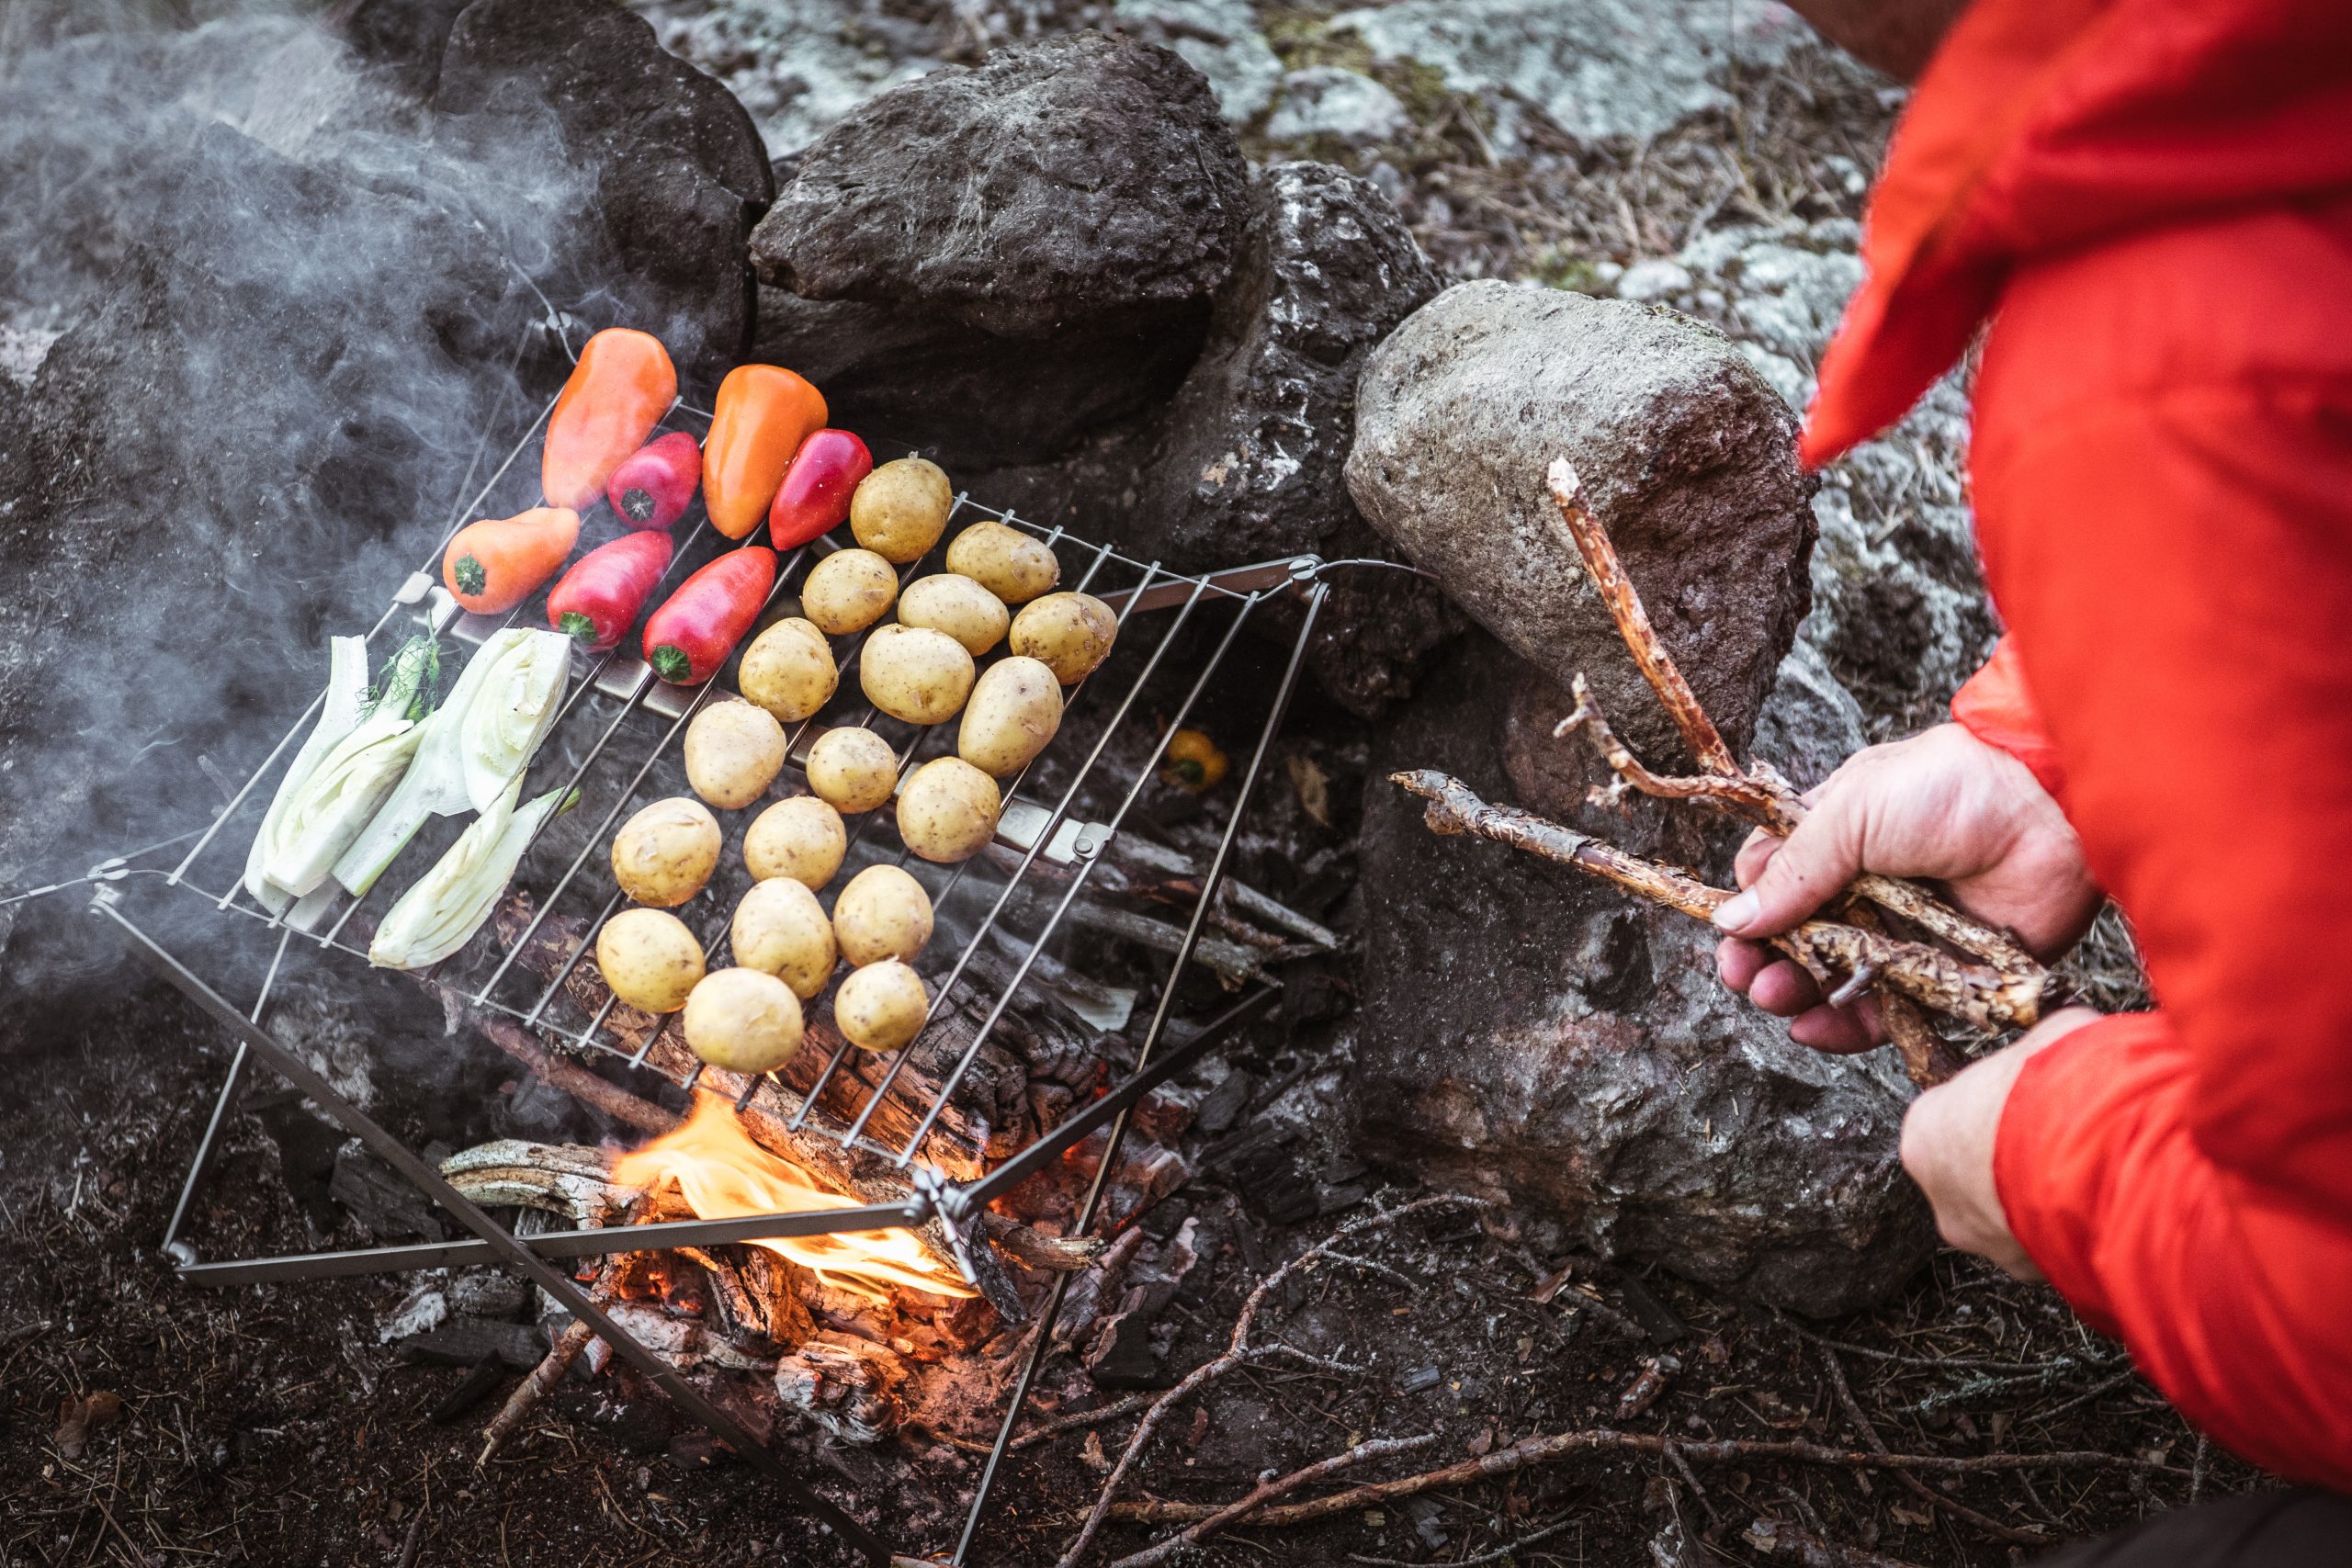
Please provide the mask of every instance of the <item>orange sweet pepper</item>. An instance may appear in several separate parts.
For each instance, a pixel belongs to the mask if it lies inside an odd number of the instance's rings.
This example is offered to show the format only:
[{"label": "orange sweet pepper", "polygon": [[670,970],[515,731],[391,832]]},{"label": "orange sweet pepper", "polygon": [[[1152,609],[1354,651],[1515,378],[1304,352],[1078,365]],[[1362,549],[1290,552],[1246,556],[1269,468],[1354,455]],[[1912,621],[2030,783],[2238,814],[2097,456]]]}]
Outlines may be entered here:
[{"label": "orange sweet pepper", "polygon": [[645,443],[677,396],[676,374],[663,345],[649,333],[628,329],[605,329],[590,337],[550,415],[543,449],[541,487],[548,505],[583,511],[601,496],[613,471]]},{"label": "orange sweet pepper", "polygon": [[704,446],[703,488],[706,511],[715,529],[731,539],[746,538],[766,516],[789,463],[804,438],[828,423],[826,400],[811,383],[790,370],[765,364],[738,366],[722,381],[714,406],[714,416]]}]

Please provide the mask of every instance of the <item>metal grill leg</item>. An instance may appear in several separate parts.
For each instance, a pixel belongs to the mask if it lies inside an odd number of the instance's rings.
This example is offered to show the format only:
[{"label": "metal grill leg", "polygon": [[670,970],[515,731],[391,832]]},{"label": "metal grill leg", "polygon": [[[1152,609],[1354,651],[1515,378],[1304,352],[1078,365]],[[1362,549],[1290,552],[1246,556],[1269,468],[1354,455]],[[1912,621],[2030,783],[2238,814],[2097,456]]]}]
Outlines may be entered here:
[{"label": "metal grill leg", "polygon": [[766,1448],[604,1312],[572,1280],[543,1260],[393,1135],[336,1092],[310,1065],[245,1017],[120,911],[113,890],[101,889],[91,909],[119,926],[142,959],[237,1037],[244,1046],[492,1249],[502,1263],[529,1279],[594,1331],[690,1416],[780,1486],[826,1528],[841,1536],[875,1568],[889,1568],[891,1552],[880,1540],[797,1477]]}]

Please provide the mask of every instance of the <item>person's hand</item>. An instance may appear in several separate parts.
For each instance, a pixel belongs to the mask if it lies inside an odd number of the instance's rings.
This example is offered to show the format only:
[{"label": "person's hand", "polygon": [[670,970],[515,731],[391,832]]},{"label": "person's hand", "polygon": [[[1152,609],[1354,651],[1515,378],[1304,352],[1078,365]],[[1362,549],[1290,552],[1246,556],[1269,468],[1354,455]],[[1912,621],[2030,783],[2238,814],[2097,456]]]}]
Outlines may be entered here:
[{"label": "person's hand", "polygon": [[1984,1256],[2019,1279],[2037,1280],[2042,1277],[2012,1232],[1995,1183],[1993,1159],[1998,1126],[2008,1095],[2028,1058],[2101,1015],[2086,1008],[2068,1008],[2052,1014],[2011,1045],[1976,1061],[1944,1084],[1922,1092],[1907,1110],[1901,1134],[1900,1156],[1904,1167],[1929,1200],[1941,1237],[1950,1246]]},{"label": "person's hand", "polygon": [[1791,1038],[1817,1049],[1857,1052],[1881,1043],[1874,1008],[1867,999],[1849,1009],[1830,1009],[1805,971],[1756,941],[1796,926],[1863,871],[1938,881],[1958,907],[1987,924],[2011,931],[2029,950],[2044,958],[2064,952],[2086,931],[2103,898],[2083,863],[2078,840],[2056,804],[2023,763],[1948,723],[1907,739],[1869,748],[1852,757],[1805,798],[1811,813],[1785,840],[1758,831],[1741,848],[1735,871],[1744,893],[1722,905],[1713,919],[1731,937],[1718,948],[1718,970],[1725,983],[1768,1012],[1791,1019]]}]

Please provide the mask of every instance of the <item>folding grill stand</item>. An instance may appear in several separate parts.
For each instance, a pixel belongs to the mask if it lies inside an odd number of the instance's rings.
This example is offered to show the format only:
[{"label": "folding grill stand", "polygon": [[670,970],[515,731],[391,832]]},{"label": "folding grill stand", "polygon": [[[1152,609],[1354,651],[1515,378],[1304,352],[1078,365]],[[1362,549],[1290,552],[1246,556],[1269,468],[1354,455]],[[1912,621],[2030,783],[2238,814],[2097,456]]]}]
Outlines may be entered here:
[{"label": "folding grill stand", "polygon": [[[475,1264],[499,1264],[537,1283],[702,1424],[877,1568],[892,1557],[885,1542],[821,1495],[607,1314],[553,1261],[613,1253],[944,1224],[962,1272],[978,1289],[978,1218],[988,1204],[1107,1125],[1108,1144],[1082,1206],[1080,1235],[1097,1219],[1136,1104],[1265,1010],[1279,988],[1261,985],[1175,1048],[1162,1051],[1177,987],[1226,881],[1240,826],[1293,694],[1327,586],[1319,580],[1327,563],[1308,556],[1201,577],[1174,576],[1096,546],[1082,588],[1107,561],[1141,569],[1141,580],[1129,589],[1096,592],[1125,622],[1133,613],[1180,606],[1180,613],[1056,807],[1015,802],[1012,784],[1000,840],[1025,855],[938,991],[934,1017],[1026,872],[1042,853],[1076,867],[1062,897],[903,1149],[884,1148],[862,1134],[913,1048],[902,1047],[841,1143],[890,1157],[911,1183],[906,1201],[797,1213],[515,1235],[344,1096],[259,1022],[290,942],[298,934],[348,953],[364,953],[337,940],[356,902],[319,936],[324,915],[301,906],[276,915],[198,890],[186,874],[311,720],[306,712],[168,875],[133,863],[190,835],[94,867],[92,915],[119,929],[141,958],[230,1031],[238,1046],[163,1241],[183,1279],[213,1286]],[[1159,755],[1155,747],[1110,824],[1069,821],[1077,794],[1194,606],[1211,596],[1238,603],[1238,611],[1169,726],[1181,727],[1252,610],[1275,592],[1299,593],[1306,602],[1285,667],[1128,1077],[981,1179],[959,1186],[915,1158],[926,1135],[1094,869]],[[473,1239],[241,1260],[202,1261],[180,1235],[252,1062],[257,1058],[469,1231]],[[125,912],[122,883],[147,874],[281,929],[278,948],[254,1010],[243,1013]],[[593,848],[716,682],[689,693],[661,684],[634,659],[605,654],[565,696],[564,717],[593,690],[622,700],[623,707],[572,776],[577,784],[632,708],[674,720],[589,841]],[[953,1562],[964,1562],[1048,1342],[1069,1278],[1057,1274],[971,1504]],[[491,994],[581,867],[585,849],[472,999],[546,1030],[545,1010],[584,951],[583,942],[529,1012],[496,1002]],[[427,624],[480,643],[498,624],[463,617],[420,572],[368,636],[384,629],[404,606],[424,605]],[[632,1055],[597,1035],[610,1002],[568,1044],[603,1047],[642,1067],[659,1032]],[[454,512],[450,525],[486,500],[537,430],[537,420],[470,502]],[[794,1128],[807,1122],[849,1047],[842,1047],[806,1093]],[[1062,541],[1066,537],[957,497],[956,503]],[[900,759],[902,771],[928,733],[919,731]],[[790,750],[803,757],[809,727],[803,725]],[[779,570],[777,592],[802,557]]]}]

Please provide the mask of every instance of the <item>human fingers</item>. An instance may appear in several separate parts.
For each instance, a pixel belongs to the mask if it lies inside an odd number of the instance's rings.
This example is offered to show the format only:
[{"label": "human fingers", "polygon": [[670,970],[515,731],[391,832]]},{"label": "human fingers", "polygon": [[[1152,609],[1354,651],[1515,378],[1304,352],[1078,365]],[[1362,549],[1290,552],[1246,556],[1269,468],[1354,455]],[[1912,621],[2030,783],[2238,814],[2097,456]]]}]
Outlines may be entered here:
[{"label": "human fingers", "polygon": [[1862,790],[1848,788],[1826,791],[1821,805],[1774,849],[1767,851],[1751,840],[1741,851],[1741,859],[1756,863],[1753,883],[1715,909],[1712,919],[1720,930],[1736,936],[1758,938],[1786,931],[1809,916],[1860,872],[1866,805]]},{"label": "human fingers", "polygon": [[1783,838],[1760,828],[1751,831],[1738,851],[1734,863],[1734,875],[1736,886],[1746,889],[1754,884],[1769,862],[1787,841]]},{"label": "human fingers", "polygon": [[1764,944],[1726,938],[1716,945],[1716,962],[1719,977],[1727,988],[1744,995],[1747,993],[1757,975],[1777,960],[1777,955]]},{"label": "human fingers", "polygon": [[1883,1043],[1874,1003],[1867,998],[1849,1007],[1815,1006],[1792,1018],[1788,1032],[1792,1040],[1810,1048],[1832,1054],[1851,1054],[1870,1050]]},{"label": "human fingers", "polygon": [[1792,1018],[1822,1003],[1822,994],[1811,976],[1794,962],[1777,958],[1757,973],[1747,993],[1751,1003],[1764,1011],[1780,1017]]}]

